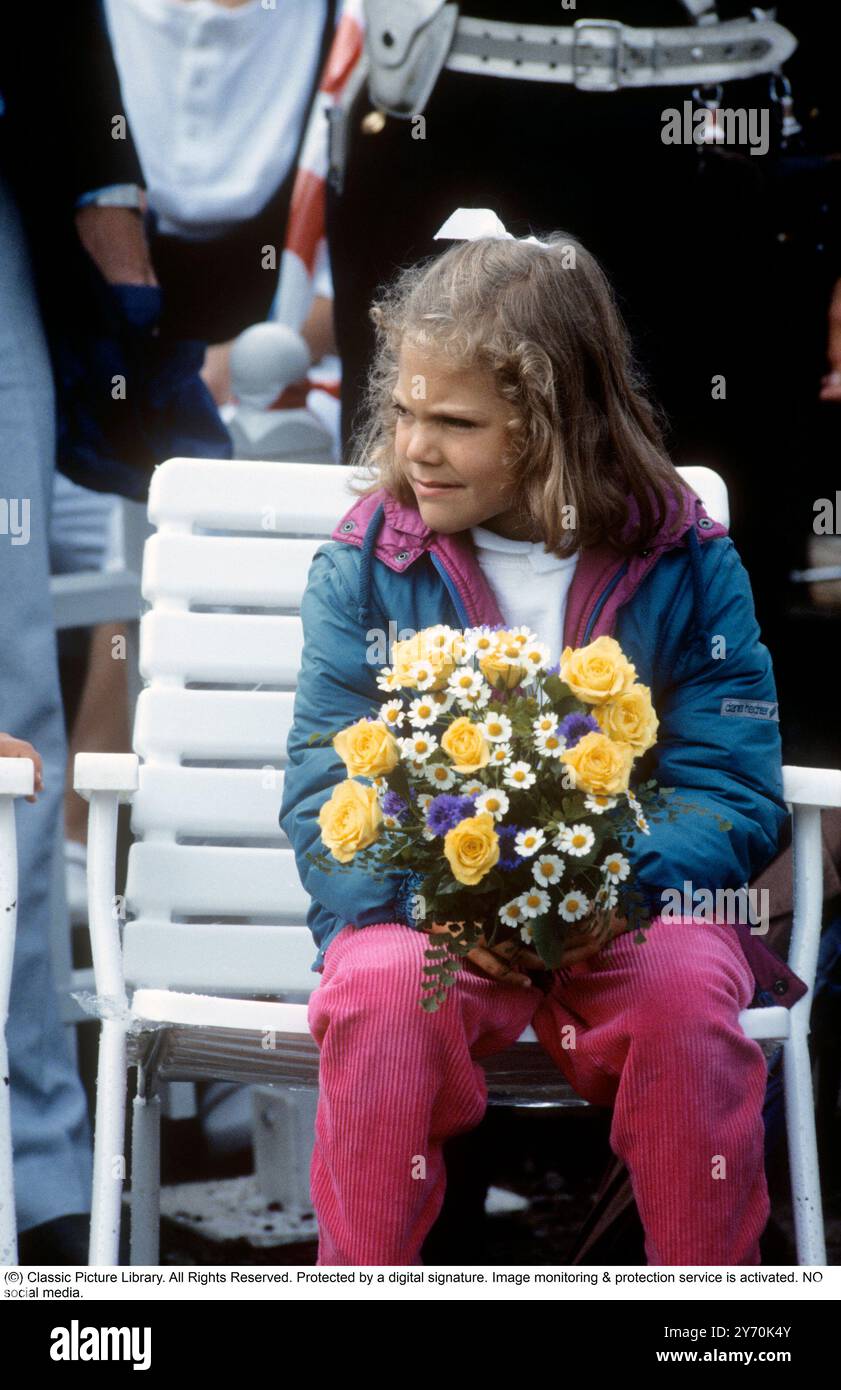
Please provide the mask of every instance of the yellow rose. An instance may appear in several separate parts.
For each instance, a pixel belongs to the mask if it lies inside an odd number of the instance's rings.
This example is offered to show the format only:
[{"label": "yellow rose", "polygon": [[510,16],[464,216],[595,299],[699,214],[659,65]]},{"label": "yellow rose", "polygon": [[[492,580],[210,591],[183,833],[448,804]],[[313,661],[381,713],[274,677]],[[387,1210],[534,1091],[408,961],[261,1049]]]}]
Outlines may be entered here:
[{"label": "yellow rose", "polygon": [[511,632],[504,630],[493,634],[494,641],[492,649],[478,660],[480,669],[490,684],[496,688],[512,689],[519,685],[527,674],[527,669],[520,661],[523,643]]},{"label": "yellow rose", "polygon": [[601,636],[587,646],[579,649],[565,648],[560,663],[560,679],[566,683],[577,698],[589,704],[599,704],[612,699],[629,688],[635,680],[636,669],[625,657],[619,645],[613,637]]},{"label": "yellow rose", "polygon": [[378,838],[383,819],[375,788],[347,778],[335,787],[329,799],[321,807],[318,818],[322,841],[336,859],[343,863],[350,862],[358,850],[366,848]]},{"label": "yellow rose", "polygon": [[635,750],[627,743],[614,741],[602,733],[589,732],[571,748],[561,753],[560,760],[571,770],[576,788],[597,794],[614,795],[627,789]]},{"label": "yellow rose", "polygon": [[635,684],[612,700],[596,708],[595,716],[603,732],[612,739],[630,744],[639,756],[655,744],[659,722],[652,705],[649,688],[641,684]]},{"label": "yellow rose", "polygon": [[344,762],[350,776],[377,777],[392,770],[399,762],[399,747],[392,733],[382,721],[363,719],[343,730],[333,738],[332,744]]},{"label": "yellow rose", "polygon": [[452,759],[456,771],[463,773],[475,772],[486,766],[490,756],[489,744],[478,726],[467,717],[463,716],[453,721],[441,738],[441,746]]},{"label": "yellow rose", "polygon": [[428,629],[393,644],[391,665],[398,687],[415,688],[422,682],[417,672],[413,673],[411,668],[421,661],[428,667],[431,683],[423,682],[423,689],[439,690],[443,688],[449,676],[455,668],[456,662],[453,652],[438,644],[428,636]]},{"label": "yellow rose", "polygon": [[486,812],[465,819],[448,831],[444,839],[444,851],[454,877],[461,883],[468,885],[476,885],[499,860],[499,841],[495,830],[493,817]]}]

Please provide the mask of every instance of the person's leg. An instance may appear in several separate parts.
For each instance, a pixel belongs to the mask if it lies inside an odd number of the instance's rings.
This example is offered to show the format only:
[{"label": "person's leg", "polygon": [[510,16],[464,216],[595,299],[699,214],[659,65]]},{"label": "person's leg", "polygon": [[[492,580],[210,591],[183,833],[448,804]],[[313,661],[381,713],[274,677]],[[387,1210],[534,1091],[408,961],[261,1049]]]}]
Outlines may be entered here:
[{"label": "person's leg", "polygon": [[430,1014],[418,1005],[427,936],[394,922],[360,928],[348,925],[328,947],[322,981],[309,999],[309,1027],[320,1048],[320,1088],[311,1171],[311,1194],[319,1225],[318,1265],[419,1265],[421,1248],[441,1209],[446,1179],[442,1147],[444,1140],[476,1127],[484,1115],[487,1098],[486,1078],[476,1059],[508,1047],[526,1028],[542,995],[538,989],[500,983],[468,965],[461,967],[442,1007]]},{"label": "person's leg", "polygon": [[594,1104],[614,1106],[610,1140],[614,1152],[627,1164],[645,1234],[648,1264],[760,1264],[759,1238],[771,1213],[764,1166],[763,1104],[768,1071],[760,1044],[744,1036],[737,1014],[751,1003],[754,983],[732,926],[685,920],[674,922],[653,921],[643,944],[635,944],[631,932],[617,937],[606,950],[555,975],[553,989],[531,1020],[537,1036],[579,1093]]},{"label": "person's leg", "polygon": [[89,1211],[91,1194],[91,1154],[86,1100],[60,1011],[51,967],[50,936],[51,867],[60,827],[66,759],[66,747],[49,582],[48,543],[54,457],[54,406],[51,374],[17,212],[4,185],[0,182],[0,473],[6,506],[28,508],[28,525],[18,537],[0,530],[0,719],[5,730],[32,743],[44,761],[44,790],[34,804],[16,803],[19,874],[18,925],[7,1034],[10,1057],[11,1110],[18,1228],[22,1231],[64,1215]]}]

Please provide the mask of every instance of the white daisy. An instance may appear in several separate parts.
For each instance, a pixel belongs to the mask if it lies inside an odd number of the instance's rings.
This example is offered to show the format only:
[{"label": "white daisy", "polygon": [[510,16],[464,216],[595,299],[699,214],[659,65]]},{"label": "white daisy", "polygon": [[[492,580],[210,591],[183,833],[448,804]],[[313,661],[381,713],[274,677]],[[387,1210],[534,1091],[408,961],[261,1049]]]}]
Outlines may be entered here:
[{"label": "white daisy", "polygon": [[424,637],[429,645],[446,651],[450,650],[455,639],[461,635],[457,630],[452,628],[445,624],[438,624],[424,630]]},{"label": "white daisy", "polygon": [[527,761],[518,761],[507,767],[503,777],[505,785],[517,789],[526,789],[535,784],[536,775]]},{"label": "white daisy", "polygon": [[510,719],[505,714],[491,713],[486,716],[484,721],[479,727],[489,741],[494,743],[507,741],[511,737],[512,727]]},{"label": "white daisy", "polygon": [[411,701],[408,713],[411,725],[415,728],[424,728],[434,723],[438,716],[439,711],[432,699],[428,697],[419,697]]},{"label": "white daisy", "polygon": [[422,757],[407,756],[404,759],[405,764],[408,769],[419,777],[425,774],[427,763],[426,758]]},{"label": "white daisy", "polygon": [[522,893],[517,900],[521,905],[526,918],[534,918],[544,913],[548,910],[550,903],[549,895],[541,888],[535,887]]},{"label": "white daisy", "polygon": [[581,823],[570,826],[565,826],[554,842],[560,850],[574,857],[579,857],[587,854],[594,844],[595,838],[594,833],[588,825]]},{"label": "white daisy", "polygon": [[464,796],[480,796],[486,789],[485,784],[478,780],[473,780],[462,783],[459,789],[459,793]]},{"label": "white daisy", "polygon": [[562,877],[564,866],[564,862],[559,856],[551,854],[540,854],[533,864],[533,874],[537,883],[543,885],[549,885],[557,883]]},{"label": "white daisy", "polygon": [[642,813],[640,813],[635,816],[635,822],[638,829],[646,834],[650,834],[650,830],[648,821]]},{"label": "white daisy", "polygon": [[600,814],[615,807],[618,801],[618,797],[601,794],[588,793],[585,798],[584,805],[585,809],[594,814]]},{"label": "white daisy", "polygon": [[515,838],[514,847],[517,854],[527,858],[538,851],[545,842],[545,836],[543,831],[536,827],[529,827],[518,833]]},{"label": "white daisy", "polygon": [[481,689],[483,682],[483,676],[480,672],[467,667],[461,667],[452,672],[447,681],[446,688],[453,695],[455,699],[462,703],[466,697]]},{"label": "white daisy", "polygon": [[402,683],[391,667],[386,666],[382,668],[376,677],[376,683],[379,689],[388,692],[402,689]]},{"label": "white daisy", "polygon": [[463,697],[460,702],[463,708],[467,709],[472,708],[482,708],[486,707],[490,700],[492,691],[489,685],[483,684],[479,690],[471,692]]},{"label": "white daisy", "polygon": [[409,674],[415,687],[421,691],[429,690],[435,682],[437,676],[431,663],[424,660],[420,660],[411,664],[409,668]]},{"label": "white daisy", "polygon": [[508,925],[519,926],[525,918],[525,914],[521,903],[519,897],[509,901],[499,909],[498,914],[503,921]]},{"label": "white daisy", "polygon": [[617,905],[618,901],[618,891],[616,887],[612,885],[608,887],[603,886],[598,889],[595,895],[594,901],[596,905],[602,908],[611,909]]},{"label": "white daisy", "polygon": [[399,828],[401,823],[398,818],[390,815],[383,815],[383,824],[386,829],[394,829]]},{"label": "white daisy", "polygon": [[590,909],[590,902],[585,894],[573,889],[568,892],[561,901],[558,908],[560,916],[567,922],[576,921],[587,915]]},{"label": "white daisy", "polygon": [[411,736],[398,740],[402,757],[420,763],[422,768],[428,758],[438,747],[438,740],[432,735],[421,730]]},{"label": "white daisy", "polygon": [[537,641],[537,636],[533,630],[527,625],[519,625],[509,630],[510,634],[519,647],[523,647],[528,643],[532,643]]},{"label": "white daisy", "polygon": [[505,814],[509,807],[509,799],[506,793],[500,789],[488,789],[476,799],[476,814],[488,813],[498,820]]},{"label": "white daisy", "polygon": [[529,921],[525,921],[520,928],[520,935],[522,940],[527,944],[533,944],[535,934],[533,924]]},{"label": "white daisy", "polygon": [[558,723],[558,717],[553,711],[547,711],[532,721],[532,729],[536,735],[550,733],[557,729]]},{"label": "white daisy", "polygon": [[465,630],[465,635],[464,633],[467,651],[471,659],[475,655],[484,656],[493,650],[495,645],[495,635],[487,625],[482,625]]},{"label": "white daisy", "polygon": [[554,729],[547,732],[540,732],[535,735],[535,743],[538,750],[544,757],[551,757],[558,758],[565,749],[566,745],[565,739]]},{"label": "white daisy", "polygon": [[446,690],[431,691],[429,697],[434,704],[438,715],[446,713],[451,709],[454,699],[453,694]]},{"label": "white daisy", "polygon": [[436,762],[427,764],[425,768],[425,774],[428,780],[435,786],[438,791],[445,791],[450,789],[455,781],[455,774],[451,767],[446,764]]},{"label": "white daisy", "polygon": [[401,700],[395,699],[385,703],[380,706],[379,713],[381,720],[390,728],[395,728],[400,727],[403,722],[405,714]]},{"label": "white daisy", "polygon": [[636,814],[641,815],[642,813],[642,808],[641,804],[634,794],[630,789],[626,789],[625,795],[630,807]]},{"label": "white daisy", "polygon": [[627,858],[619,853],[608,855],[601,866],[602,870],[608,877],[611,884],[618,884],[630,875],[630,864]]},{"label": "white daisy", "polygon": [[429,805],[435,797],[430,793],[420,793],[417,797],[416,803],[421,812],[425,813]]},{"label": "white daisy", "polygon": [[532,674],[547,667],[550,663],[550,652],[547,644],[537,641],[532,641],[525,644],[521,650],[521,658],[528,672]]},{"label": "white daisy", "polygon": [[510,761],[512,754],[512,749],[510,743],[501,743],[494,745],[491,749],[489,761],[492,765],[502,766],[506,766]]}]

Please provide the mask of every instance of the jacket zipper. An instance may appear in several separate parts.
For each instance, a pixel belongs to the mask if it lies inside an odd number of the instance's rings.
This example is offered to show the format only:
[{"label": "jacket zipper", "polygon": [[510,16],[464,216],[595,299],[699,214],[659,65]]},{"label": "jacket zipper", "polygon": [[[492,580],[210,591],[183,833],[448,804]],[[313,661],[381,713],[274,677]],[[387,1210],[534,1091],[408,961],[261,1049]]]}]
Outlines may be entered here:
[{"label": "jacket zipper", "polygon": [[428,552],[434,566],[439,573],[451,597],[462,628],[467,628],[471,626],[467,611],[452,577],[441,559],[431,548]]},{"label": "jacket zipper", "polygon": [[626,560],[617,572],[611,579],[598,597],[589,615],[586,619],[583,633],[578,639],[579,645],[586,645],[593,627],[606,601],[628,569],[628,564]]}]

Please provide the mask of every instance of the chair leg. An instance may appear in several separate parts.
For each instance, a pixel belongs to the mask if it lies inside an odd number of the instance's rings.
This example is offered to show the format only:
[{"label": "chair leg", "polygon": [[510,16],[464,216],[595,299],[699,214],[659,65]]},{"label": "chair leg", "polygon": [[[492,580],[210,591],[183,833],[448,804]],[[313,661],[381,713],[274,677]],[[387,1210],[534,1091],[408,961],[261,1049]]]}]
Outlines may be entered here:
[{"label": "chair leg", "polygon": [[122,1022],[107,1019],[102,1022],[99,1051],[94,1146],[94,1166],[89,1261],[91,1265],[119,1265],[119,1247],[122,1191],[125,1174],[124,1148],[126,1104],[126,1050],[125,1027]]},{"label": "chair leg", "polygon": [[[808,1042],[808,1012],[799,1013],[800,1003],[791,1010],[791,1035],[784,1043],[784,1083],[787,1135],[798,1264],[802,1266],[826,1265],[826,1252],[816,1134],[816,1125],[811,1066]],[[811,1001],[808,996],[802,1002],[808,1010]]]},{"label": "chair leg", "polygon": [[18,1254],[12,1147],[8,1050],[4,1030],[0,1026],[0,1265],[17,1266]]},{"label": "chair leg", "polygon": [[161,1103],[159,1095],[147,1096],[137,1095],[133,1101],[132,1126],[132,1171],[131,1196],[130,1265],[157,1265],[159,1260],[160,1194],[160,1129]]}]

